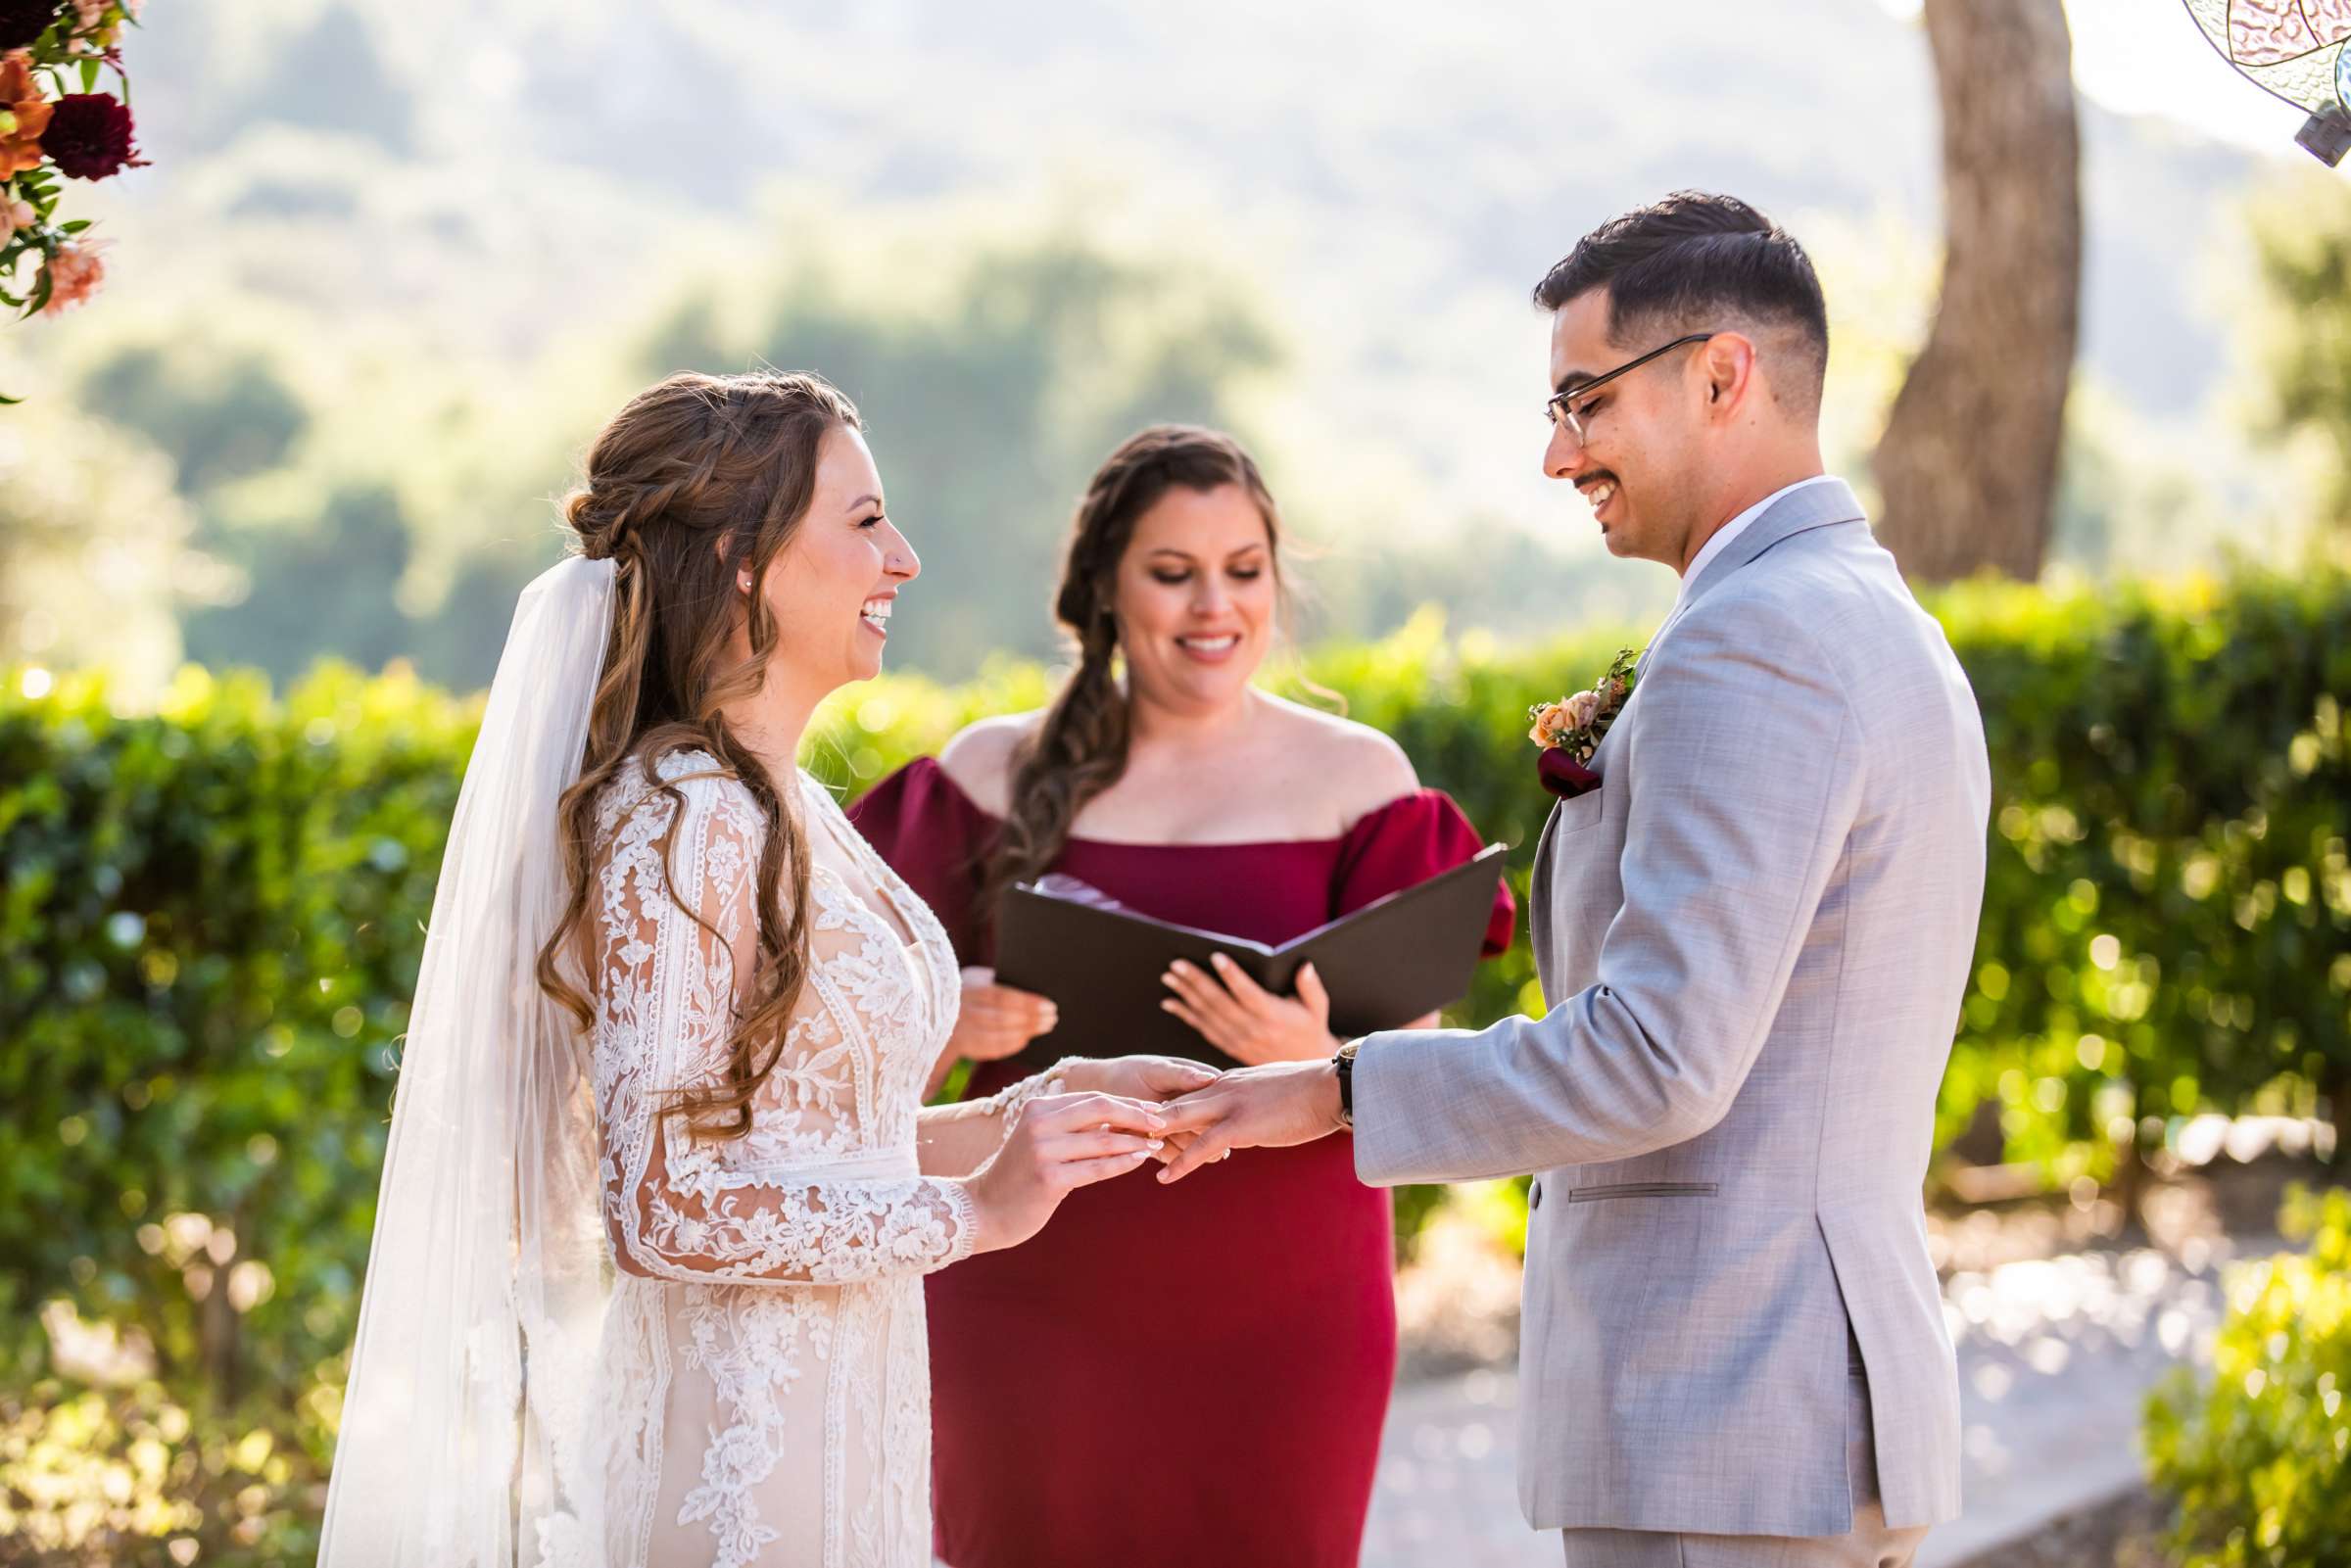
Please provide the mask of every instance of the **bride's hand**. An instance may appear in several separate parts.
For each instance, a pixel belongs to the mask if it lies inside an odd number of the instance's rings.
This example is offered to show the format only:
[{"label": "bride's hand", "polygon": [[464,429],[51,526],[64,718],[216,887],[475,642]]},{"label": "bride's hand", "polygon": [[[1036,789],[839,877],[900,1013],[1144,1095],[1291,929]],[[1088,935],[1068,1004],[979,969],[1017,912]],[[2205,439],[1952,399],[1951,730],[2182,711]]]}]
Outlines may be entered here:
[{"label": "bride's hand", "polygon": [[1175,995],[1161,1000],[1161,1007],[1188,1023],[1213,1045],[1247,1066],[1328,1058],[1340,1045],[1328,1027],[1330,1000],[1312,964],[1302,967],[1297,975],[1297,998],[1285,998],[1266,991],[1229,959],[1219,953],[1212,958],[1216,972],[1213,975],[1184,961],[1176,960],[1163,979]]},{"label": "bride's hand", "polygon": [[1158,1103],[1197,1091],[1217,1081],[1222,1074],[1217,1069],[1197,1062],[1169,1057],[1131,1056],[1109,1059],[1077,1059],[1064,1064],[1062,1081],[1070,1092],[1098,1092],[1148,1103]]},{"label": "bride's hand", "polygon": [[993,968],[968,967],[962,970],[961,1009],[945,1046],[947,1059],[966,1058],[978,1062],[991,1062],[1017,1055],[1033,1039],[1052,1031],[1057,1022],[1057,1007],[1048,997],[996,982]]},{"label": "bride's hand", "polygon": [[1162,1150],[1165,1117],[1155,1106],[1099,1092],[1038,1096],[1022,1107],[997,1153],[967,1181],[977,1222],[976,1251],[992,1251],[1017,1245],[1038,1232],[1067,1194],[1075,1188],[1133,1171]]}]

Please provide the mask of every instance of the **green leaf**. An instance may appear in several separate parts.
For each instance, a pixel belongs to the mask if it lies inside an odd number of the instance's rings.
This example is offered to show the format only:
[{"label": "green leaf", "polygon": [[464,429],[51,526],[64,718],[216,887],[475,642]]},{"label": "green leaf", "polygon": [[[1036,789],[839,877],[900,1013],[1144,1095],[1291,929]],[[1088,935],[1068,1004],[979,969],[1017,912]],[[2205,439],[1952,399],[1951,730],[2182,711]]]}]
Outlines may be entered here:
[{"label": "green leaf", "polygon": [[83,61],[80,67],[81,90],[84,94],[95,92],[100,73],[101,64],[96,58]]}]

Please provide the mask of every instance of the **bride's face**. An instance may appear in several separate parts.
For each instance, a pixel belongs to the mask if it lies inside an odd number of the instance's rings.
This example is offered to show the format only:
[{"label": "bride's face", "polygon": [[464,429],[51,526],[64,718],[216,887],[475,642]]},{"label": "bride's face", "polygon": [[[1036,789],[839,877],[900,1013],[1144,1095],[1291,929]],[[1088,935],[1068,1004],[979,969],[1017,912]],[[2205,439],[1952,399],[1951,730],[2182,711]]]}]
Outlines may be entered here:
[{"label": "bride's face", "polygon": [[1118,567],[1114,610],[1132,690],[1141,699],[1186,709],[1212,708],[1236,698],[1252,679],[1270,646],[1277,612],[1277,587],[1271,544],[1265,517],[1244,487],[1228,483],[1207,491],[1174,487],[1137,520],[1131,540]]},{"label": "bride's face", "polygon": [[882,484],[872,455],[860,432],[837,425],[822,440],[812,499],[798,529],[767,572],[763,584],[766,602],[779,630],[771,670],[784,670],[794,688],[818,696],[847,683],[871,679],[880,672],[897,590],[921,570],[914,550],[885,511]]}]

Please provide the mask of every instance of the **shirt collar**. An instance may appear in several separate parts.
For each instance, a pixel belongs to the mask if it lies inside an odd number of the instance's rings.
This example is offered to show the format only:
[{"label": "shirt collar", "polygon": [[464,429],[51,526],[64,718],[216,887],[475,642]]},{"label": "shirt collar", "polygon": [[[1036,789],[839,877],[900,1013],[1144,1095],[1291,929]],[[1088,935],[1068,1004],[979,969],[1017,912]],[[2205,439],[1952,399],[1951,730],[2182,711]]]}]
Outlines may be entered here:
[{"label": "shirt collar", "polygon": [[1801,480],[1777,490],[1736,515],[1713,534],[1702,547],[1681,577],[1674,608],[1678,611],[1691,587],[1697,583],[1706,567],[1770,507],[1783,498],[1806,487],[1836,482],[1832,476],[1822,474]]}]

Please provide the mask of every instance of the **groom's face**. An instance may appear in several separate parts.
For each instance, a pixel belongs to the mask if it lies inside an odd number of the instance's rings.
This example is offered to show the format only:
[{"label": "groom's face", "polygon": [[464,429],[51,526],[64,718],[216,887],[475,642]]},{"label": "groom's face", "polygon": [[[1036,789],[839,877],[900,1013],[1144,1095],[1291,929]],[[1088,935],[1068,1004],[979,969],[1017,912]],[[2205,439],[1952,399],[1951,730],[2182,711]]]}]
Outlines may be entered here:
[{"label": "groom's face", "polygon": [[[1579,406],[1589,438],[1583,442],[1555,423],[1544,458],[1547,475],[1572,483],[1585,498],[1610,553],[1681,565],[1689,522],[1688,477],[1699,454],[1692,450],[1703,422],[1690,409],[1689,354],[1671,354],[1606,383]],[[1549,377],[1555,391],[1569,391],[1658,346],[1655,343],[1621,344],[1610,338],[1608,293],[1603,287],[1575,297],[1553,314]]]}]

